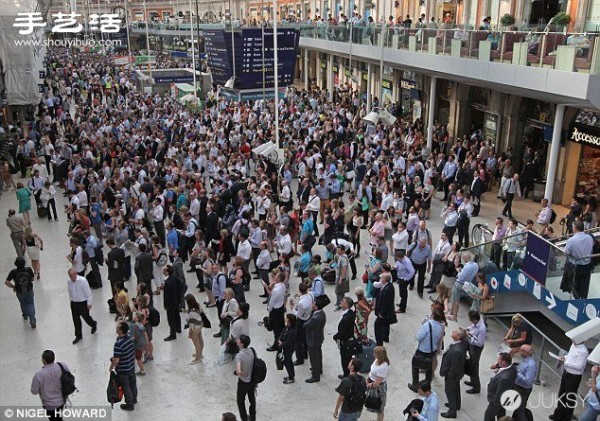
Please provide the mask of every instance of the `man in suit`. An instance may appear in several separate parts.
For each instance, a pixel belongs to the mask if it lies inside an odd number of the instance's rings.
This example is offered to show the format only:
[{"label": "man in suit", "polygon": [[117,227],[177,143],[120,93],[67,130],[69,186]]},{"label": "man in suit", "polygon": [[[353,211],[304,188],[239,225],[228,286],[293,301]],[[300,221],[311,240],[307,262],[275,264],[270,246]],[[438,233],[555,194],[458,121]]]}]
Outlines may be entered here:
[{"label": "man in suit", "polygon": [[138,246],[140,253],[135,259],[134,269],[136,276],[138,284],[144,282],[149,288],[151,282],[153,279],[153,261],[152,256],[147,252],[147,244],[142,243]]},{"label": "man in suit", "polygon": [[517,371],[512,362],[512,357],[510,353],[501,353],[499,355],[497,364],[491,367],[499,369],[497,373],[490,381],[488,385],[488,391],[487,396],[488,404],[484,416],[484,421],[494,421],[498,418],[502,417],[505,413],[501,400],[502,394],[506,391],[514,388],[517,375]]},{"label": "man in suit", "polygon": [[220,238],[219,227],[219,218],[217,214],[213,209],[212,205],[207,205],[206,210],[207,212],[205,229],[206,231],[205,235],[206,239],[206,244],[210,244],[211,240],[217,240]]},{"label": "man in suit", "polygon": [[481,206],[480,201],[481,201],[481,197],[485,189],[485,170],[478,171],[480,172],[474,171],[474,178],[471,184],[471,193],[473,204],[473,211],[471,216],[475,217],[479,214]]},{"label": "man in suit", "polygon": [[463,147],[462,142],[461,140],[458,140],[454,149],[454,153],[458,162],[462,163],[465,161],[467,149]]},{"label": "man in suit", "polygon": [[322,344],[324,341],[324,329],[326,322],[326,316],[322,309],[323,308],[323,304],[321,300],[315,299],[313,302],[313,313],[309,319],[304,324],[304,330],[306,334],[308,353],[311,366],[311,377],[305,381],[308,383],[312,383],[319,382],[323,369]]},{"label": "man in suit", "polygon": [[391,273],[382,273],[380,277],[380,283],[376,287],[380,288],[379,294],[376,303],[375,310],[376,318],[374,327],[377,346],[383,346],[384,341],[389,343],[390,325],[397,322],[394,303],[395,290],[393,285],[391,282]]},{"label": "man in suit", "polygon": [[352,339],[354,339],[354,328],[355,314],[353,310],[352,310],[354,303],[351,297],[346,296],[342,300],[340,305],[342,310],[342,317],[338,324],[338,331],[333,337],[334,340],[338,342],[340,351],[341,362],[343,370],[343,374],[337,377],[341,379],[349,375],[349,364],[353,356],[352,353]]},{"label": "man in suit", "polygon": [[108,270],[108,277],[113,295],[116,293],[115,286],[117,282],[124,282],[125,254],[124,250],[115,246],[114,238],[110,237],[105,241],[110,250],[105,259]]},{"label": "man in suit", "polygon": [[445,377],[445,391],[448,401],[448,411],[440,414],[445,418],[457,418],[457,412],[461,407],[461,397],[460,384],[461,380],[464,375],[464,369],[467,349],[468,345],[465,341],[467,334],[463,328],[457,328],[452,331],[451,336],[453,342],[443,356],[440,368],[440,376]]}]

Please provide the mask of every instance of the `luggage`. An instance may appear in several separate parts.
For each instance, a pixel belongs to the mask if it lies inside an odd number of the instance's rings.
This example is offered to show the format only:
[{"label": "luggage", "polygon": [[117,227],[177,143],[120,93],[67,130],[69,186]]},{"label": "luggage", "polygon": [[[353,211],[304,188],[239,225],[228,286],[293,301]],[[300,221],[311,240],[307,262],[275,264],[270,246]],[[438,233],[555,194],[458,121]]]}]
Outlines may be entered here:
[{"label": "luggage", "polygon": [[333,269],[329,270],[323,270],[321,276],[324,282],[328,283],[329,284],[335,284],[336,278],[335,271],[336,270]]},{"label": "luggage", "polygon": [[91,289],[97,289],[102,287],[102,283],[98,281],[93,271],[91,271],[85,276]]},{"label": "luggage", "polygon": [[359,373],[368,373],[374,361],[374,350],[376,346],[376,342],[370,339],[368,345],[363,344],[362,347],[363,350],[362,353],[356,356],[362,363],[362,367]]},{"label": "luggage", "polygon": [[42,206],[37,206],[37,214],[39,218],[46,218],[47,216],[47,208],[46,208]]}]

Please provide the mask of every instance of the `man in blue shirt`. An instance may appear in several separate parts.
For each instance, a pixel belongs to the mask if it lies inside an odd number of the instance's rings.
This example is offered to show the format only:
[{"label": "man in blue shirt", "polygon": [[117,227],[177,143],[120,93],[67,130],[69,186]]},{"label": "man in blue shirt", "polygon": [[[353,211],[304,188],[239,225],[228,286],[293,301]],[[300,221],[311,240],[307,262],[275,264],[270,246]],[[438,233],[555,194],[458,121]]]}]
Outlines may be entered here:
[{"label": "man in blue shirt", "polygon": [[439,402],[437,394],[431,390],[431,383],[426,380],[421,380],[417,386],[417,392],[422,398],[424,403],[420,412],[413,408],[411,411],[412,416],[420,421],[438,421],[439,409]]},{"label": "man in blue shirt", "polygon": [[598,375],[600,371],[600,365],[594,365],[591,370],[592,375],[590,379],[590,390],[585,400],[585,405],[584,410],[580,417],[579,416],[579,421],[596,421],[600,415],[600,398],[599,394],[600,384],[600,376]]},{"label": "man in blue shirt", "polygon": [[311,268],[308,273],[308,278],[312,281],[311,288],[311,293],[314,298],[324,295],[324,284],[322,278],[318,275],[316,270]]},{"label": "man in blue shirt", "polygon": [[399,288],[400,302],[398,305],[399,309],[395,313],[405,313],[406,311],[409,281],[413,279],[415,272],[413,265],[410,259],[406,257],[403,250],[398,250],[396,257],[396,266],[395,266]]},{"label": "man in blue shirt", "polygon": [[[418,243],[413,243],[409,248],[409,256],[412,263],[418,276],[417,285],[417,291],[420,298],[422,298],[423,294],[425,277],[425,273],[431,273],[432,258],[431,247],[425,238],[421,237],[418,241]],[[414,286],[414,275],[410,282],[410,289],[412,290]]]},{"label": "man in blue shirt", "polygon": [[574,267],[574,276],[573,293],[575,299],[587,299],[592,268],[591,259],[586,257],[593,254],[593,250],[594,240],[592,236],[584,232],[584,225],[582,221],[576,220],[573,224],[574,235],[568,240],[564,250],[565,255],[568,257],[569,265]]},{"label": "man in blue shirt", "polygon": [[123,388],[125,403],[120,405],[121,409],[128,411],[134,411],[134,406],[137,402],[137,389],[135,371],[135,350],[132,337],[128,336],[129,327],[127,323],[123,322],[119,322],[116,327],[116,332],[118,336],[114,346],[113,356],[111,359],[111,365],[109,371],[115,370],[119,385]]},{"label": "man in blue shirt", "polygon": [[179,235],[177,231],[174,227],[173,223],[170,222],[167,226],[168,229],[167,234],[167,244],[168,248],[169,256],[171,263],[174,261],[175,252],[177,252],[179,248]]},{"label": "man in blue shirt", "polygon": [[516,419],[525,419],[525,411],[529,396],[531,394],[537,371],[537,364],[533,355],[533,347],[530,345],[522,345],[518,351],[523,359],[517,366],[517,378],[515,382],[514,390],[518,392],[522,397],[521,405],[514,411],[513,416]]},{"label": "man in blue shirt", "polygon": [[487,329],[484,321],[482,320],[479,312],[475,310],[471,310],[468,314],[468,317],[471,324],[468,328],[468,335],[469,351],[471,366],[470,381],[465,381],[465,385],[473,387],[465,392],[468,394],[476,394],[480,393],[481,388],[479,372],[479,364],[485,341]]},{"label": "man in blue shirt", "polygon": [[90,281],[90,287],[95,288],[100,288],[102,285],[102,278],[99,269],[99,260],[96,255],[101,250],[101,246],[98,242],[98,240],[86,230],[82,232],[85,243],[84,244],[85,250],[89,257],[89,261],[93,275],[95,279],[95,283]]},{"label": "man in blue shirt", "polygon": [[[444,328],[441,322],[443,316],[440,312],[434,311],[430,317],[421,327],[416,336],[418,342],[418,346],[412,361],[412,376],[413,382],[408,384],[409,389],[416,393],[419,380],[419,374],[421,369],[425,370],[426,381],[431,382],[433,372],[432,365],[432,359],[437,349],[439,343],[444,333]],[[427,360],[430,362],[428,366],[423,366],[422,363]]]},{"label": "man in blue shirt", "polygon": [[451,316],[449,316],[450,320],[455,320],[458,314],[460,299],[462,295],[464,282],[473,282],[478,271],[479,267],[477,263],[473,261],[473,254],[469,252],[463,252],[462,257],[464,264],[456,276],[456,281],[452,290],[450,299],[451,309]]}]

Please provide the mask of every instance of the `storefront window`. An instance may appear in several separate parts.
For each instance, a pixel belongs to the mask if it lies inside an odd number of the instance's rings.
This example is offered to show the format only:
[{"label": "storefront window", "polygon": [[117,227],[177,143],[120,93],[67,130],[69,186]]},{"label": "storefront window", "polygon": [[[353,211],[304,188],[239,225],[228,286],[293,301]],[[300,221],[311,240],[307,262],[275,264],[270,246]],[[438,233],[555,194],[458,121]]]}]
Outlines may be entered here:
[{"label": "storefront window", "polygon": [[600,185],[600,114],[590,111],[584,110],[580,110],[576,117],[575,122],[571,125],[569,133],[569,140],[582,144],[576,184],[575,189],[576,196],[581,199],[587,199],[591,196],[598,196]]}]

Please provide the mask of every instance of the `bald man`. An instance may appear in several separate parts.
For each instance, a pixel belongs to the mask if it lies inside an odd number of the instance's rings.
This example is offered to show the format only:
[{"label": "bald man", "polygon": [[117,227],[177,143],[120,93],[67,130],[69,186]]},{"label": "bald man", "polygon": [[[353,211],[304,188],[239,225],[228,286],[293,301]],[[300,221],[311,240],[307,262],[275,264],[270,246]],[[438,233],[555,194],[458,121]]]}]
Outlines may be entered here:
[{"label": "bald man", "polygon": [[517,365],[517,377],[514,389],[521,395],[522,401],[520,407],[514,412],[513,417],[516,419],[525,419],[525,411],[529,396],[531,394],[537,371],[537,364],[533,355],[533,347],[530,345],[523,345],[518,349],[523,361]]}]

